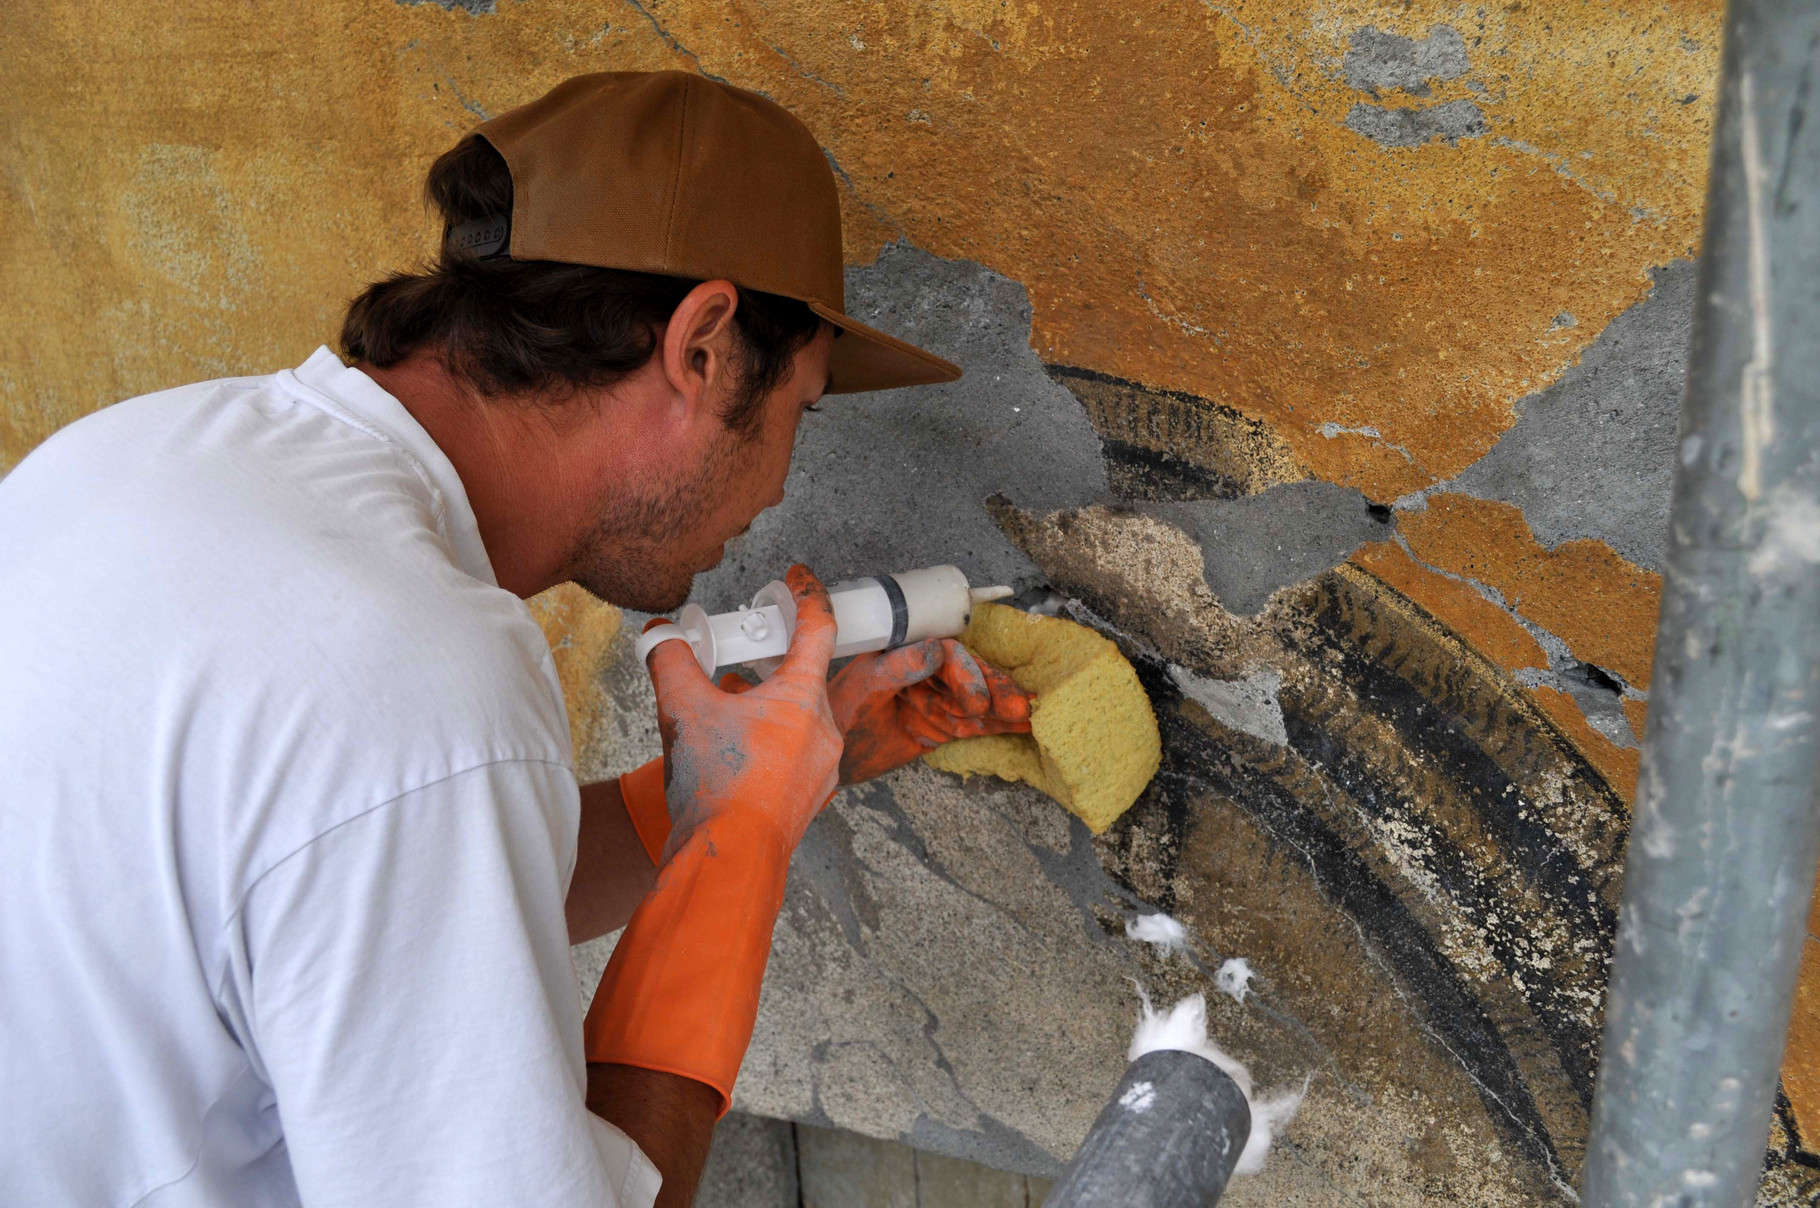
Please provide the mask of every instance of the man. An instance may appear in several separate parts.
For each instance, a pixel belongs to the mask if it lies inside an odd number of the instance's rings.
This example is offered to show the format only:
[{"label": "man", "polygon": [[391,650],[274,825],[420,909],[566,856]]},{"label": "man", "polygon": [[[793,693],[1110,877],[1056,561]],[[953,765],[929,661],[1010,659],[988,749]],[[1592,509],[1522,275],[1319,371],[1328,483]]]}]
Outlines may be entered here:
[{"label": "man", "polygon": [[[763,98],[680,73],[587,75],[483,126],[435,164],[426,191],[445,219],[437,264],[372,286],[351,305],[342,335],[350,366],[323,348],[296,370],[182,388],[110,407],[49,439],[0,485],[0,1186],[9,1205],[686,1205],[746,1047],[790,851],[837,785],[879,774],[952,737],[1028,728],[1028,700],[950,641],[860,658],[828,680],[833,625],[825,590],[803,566],[789,569],[799,626],[781,671],[747,692],[713,686],[676,642],[650,654],[666,757],[615,782],[578,787],[550,654],[519,599],[568,580],[625,607],[664,611],[782,489],[798,420],[823,394],[952,379],[958,369],[843,316],[837,195],[824,156],[802,124]],[[583,1026],[567,947],[627,925]]]}]

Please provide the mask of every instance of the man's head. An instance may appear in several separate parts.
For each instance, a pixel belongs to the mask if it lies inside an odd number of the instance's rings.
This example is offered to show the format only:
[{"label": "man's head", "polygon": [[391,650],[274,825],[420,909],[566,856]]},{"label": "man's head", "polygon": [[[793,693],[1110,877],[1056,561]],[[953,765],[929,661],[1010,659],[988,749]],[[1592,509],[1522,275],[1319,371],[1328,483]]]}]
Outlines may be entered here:
[{"label": "man's head", "polygon": [[[425,192],[442,217],[446,237],[437,263],[423,272],[398,274],[367,289],[350,305],[340,340],[348,358],[383,371],[430,361],[461,389],[501,455],[528,434],[507,431],[530,422],[556,436],[570,481],[560,487],[589,496],[587,532],[576,534],[560,570],[595,594],[625,606],[660,612],[684,601],[692,575],[717,561],[720,546],[780,498],[797,423],[826,387],[834,329],[799,301],[712,281],[548,261],[474,257],[453,246],[446,233],[493,214],[510,213],[513,185],[504,160],[488,141],[471,135],[435,162]],[[604,477],[584,484],[573,479],[595,465]],[[628,422],[639,416],[656,424],[636,432]]]},{"label": "man's head", "polygon": [[443,246],[434,267],[375,284],[353,302],[342,331],[343,349],[405,402],[457,465],[502,585],[525,594],[569,577],[615,603],[657,611],[683,602],[693,574],[717,561],[723,544],[780,497],[798,420],[819,395],[954,379],[959,369],[844,314],[838,195],[827,159],[802,123],[765,98],[681,72],[582,75],[484,125],[436,162],[426,192],[443,217]]}]

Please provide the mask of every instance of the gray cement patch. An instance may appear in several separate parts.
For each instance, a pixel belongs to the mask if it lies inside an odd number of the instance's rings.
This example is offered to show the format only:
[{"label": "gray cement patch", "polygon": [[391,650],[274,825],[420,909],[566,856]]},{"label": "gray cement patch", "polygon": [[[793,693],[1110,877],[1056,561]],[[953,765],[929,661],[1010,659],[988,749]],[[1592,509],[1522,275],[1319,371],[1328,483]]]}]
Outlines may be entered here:
[{"label": "gray cement patch", "polygon": [[1558,381],[1519,402],[1519,420],[1485,456],[1451,481],[1432,488],[1512,503],[1521,509],[1538,539],[1551,548],[1573,538],[1598,538],[1639,566],[1659,571],[1664,568],[1680,397],[1685,377],[1698,272],[1694,261],[1678,261],[1654,272],[1654,287],[1648,297],[1617,316]]},{"label": "gray cement patch", "polygon": [[987,496],[1000,492],[1027,509],[1052,510],[1102,500],[1108,492],[1100,442],[1079,400],[1051,378],[1029,345],[1031,308],[1024,286],[972,262],[943,260],[904,243],[887,246],[874,264],[846,270],[847,314],[955,360],[967,375],[953,384],[830,398],[804,421],[782,504],[759,516],[746,537],[730,546],[722,565],[697,578],[694,598],[712,611],[736,606],[794,562],[803,560],[827,581],[951,562],[974,582],[1032,586],[1040,577],[1036,567],[1003,536],[982,505]]},{"label": "gray cement patch", "polygon": [[1349,129],[1386,147],[1395,148],[1414,148],[1436,139],[1445,140],[1451,144],[1462,138],[1483,136],[1487,129],[1482,112],[1474,102],[1461,99],[1425,108],[1404,107],[1392,108],[1356,103],[1348,113],[1345,122]]},{"label": "gray cement patch", "polygon": [[1373,512],[1370,503],[1358,490],[1315,480],[1277,485],[1257,495],[1236,499],[1143,504],[1142,511],[1181,529],[1202,547],[1207,585],[1227,610],[1237,615],[1254,615],[1265,607],[1274,591],[1329,570],[1365,543],[1389,538],[1388,514]]},{"label": "gray cement patch", "polygon": [[1344,80],[1349,87],[1375,94],[1400,88],[1415,95],[1427,95],[1427,81],[1457,79],[1470,68],[1463,37],[1449,25],[1434,26],[1428,36],[1418,39],[1387,33],[1369,25],[1352,33],[1343,62]]},{"label": "gray cement patch", "polygon": [[427,3],[432,3],[448,11],[464,11],[473,16],[489,15],[496,12],[496,0],[394,0],[400,5],[415,6]]}]

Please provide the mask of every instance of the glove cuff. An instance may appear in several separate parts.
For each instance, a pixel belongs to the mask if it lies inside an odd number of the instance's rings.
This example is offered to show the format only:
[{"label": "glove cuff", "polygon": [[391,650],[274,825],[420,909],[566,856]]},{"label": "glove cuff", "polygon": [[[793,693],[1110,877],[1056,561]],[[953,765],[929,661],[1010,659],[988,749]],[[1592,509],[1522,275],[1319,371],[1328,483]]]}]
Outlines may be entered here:
[{"label": "glove cuff", "polygon": [[583,1028],[587,1061],[627,1065],[670,1073],[705,1083],[720,1092],[723,1116],[753,1029],[776,916],[781,906],[790,852],[783,837],[769,820],[753,811],[734,809],[701,823],[659,871],[656,885],[634,913],[603,974]]},{"label": "glove cuff", "polygon": [[672,824],[667,805],[664,776],[664,761],[661,756],[634,770],[623,774],[618,779],[620,791],[630,822],[654,867],[661,866],[661,854],[671,832]]}]

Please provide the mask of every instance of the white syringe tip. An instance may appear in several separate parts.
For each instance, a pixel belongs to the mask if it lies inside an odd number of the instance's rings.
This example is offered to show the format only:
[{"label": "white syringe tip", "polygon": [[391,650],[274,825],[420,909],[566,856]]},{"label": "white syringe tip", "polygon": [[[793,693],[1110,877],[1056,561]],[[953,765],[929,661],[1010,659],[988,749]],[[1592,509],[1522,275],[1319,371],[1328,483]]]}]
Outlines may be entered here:
[{"label": "white syringe tip", "polygon": [[1014,595],[1014,589],[1008,586],[1000,585],[995,586],[970,589],[969,595],[972,603],[990,602],[1006,598]]}]

